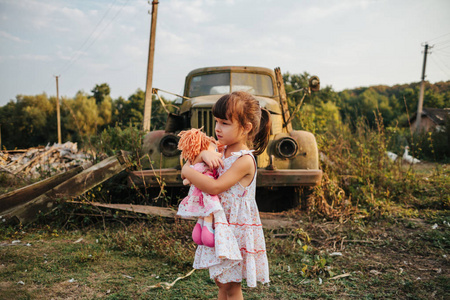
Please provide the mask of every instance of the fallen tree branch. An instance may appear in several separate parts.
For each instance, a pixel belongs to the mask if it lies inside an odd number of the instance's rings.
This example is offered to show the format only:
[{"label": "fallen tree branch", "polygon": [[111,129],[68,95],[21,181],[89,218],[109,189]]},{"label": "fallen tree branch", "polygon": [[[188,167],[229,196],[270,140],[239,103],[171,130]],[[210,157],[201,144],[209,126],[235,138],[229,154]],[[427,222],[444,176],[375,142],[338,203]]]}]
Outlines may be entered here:
[{"label": "fallen tree branch", "polygon": [[147,287],[151,289],[155,288],[159,288],[160,287],[164,289],[168,290],[173,287],[176,282],[189,276],[196,270],[194,269],[189,272],[189,273],[182,277],[179,277],[171,283],[165,282],[158,283],[155,285],[149,286]]}]

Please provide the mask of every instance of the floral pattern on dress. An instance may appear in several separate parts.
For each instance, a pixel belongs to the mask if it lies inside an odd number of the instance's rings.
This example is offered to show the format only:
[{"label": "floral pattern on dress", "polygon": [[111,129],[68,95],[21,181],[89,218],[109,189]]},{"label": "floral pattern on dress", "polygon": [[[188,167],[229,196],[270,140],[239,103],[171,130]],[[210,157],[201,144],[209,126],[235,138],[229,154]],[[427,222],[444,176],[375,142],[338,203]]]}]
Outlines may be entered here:
[{"label": "floral pattern on dress", "polygon": [[[223,208],[223,212],[214,213],[215,221],[216,233],[218,228],[221,234],[215,236],[216,248],[210,248],[203,246],[198,247],[196,253],[194,263],[194,268],[209,268],[210,277],[222,283],[235,282],[241,282],[244,278],[249,287],[256,287],[258,281],[262,283],[269,283],[269,268],[266,252],[264,235],[255,198],[256,188],[256,174],[249,186],[243,187],[239,182],[229,189],[219,195],[221,203]],[[250,155],[254,158],[250,151],[241,151],[238,156],[234,152],[232,156],[224,159],[224,168],[219,168],[219,176],[226,172],[237,159],[243,155]],[[229,247],[227,255],[223,256],[218,250],[217,245]],[[237,245],[237,250],[232,250],[234,247],[235,242]]]}]

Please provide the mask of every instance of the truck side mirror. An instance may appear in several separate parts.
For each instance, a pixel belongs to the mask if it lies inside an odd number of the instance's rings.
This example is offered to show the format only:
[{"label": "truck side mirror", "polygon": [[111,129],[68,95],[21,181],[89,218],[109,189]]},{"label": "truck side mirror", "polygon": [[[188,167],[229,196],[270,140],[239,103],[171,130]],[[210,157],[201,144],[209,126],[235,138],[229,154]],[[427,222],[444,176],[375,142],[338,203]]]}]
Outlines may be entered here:
[{"label": "truck side mirror", "polygon": [[312,76],[309,80],[309,86],[310,90],[315,92],[320,90],[320,80],[318,76]]}]

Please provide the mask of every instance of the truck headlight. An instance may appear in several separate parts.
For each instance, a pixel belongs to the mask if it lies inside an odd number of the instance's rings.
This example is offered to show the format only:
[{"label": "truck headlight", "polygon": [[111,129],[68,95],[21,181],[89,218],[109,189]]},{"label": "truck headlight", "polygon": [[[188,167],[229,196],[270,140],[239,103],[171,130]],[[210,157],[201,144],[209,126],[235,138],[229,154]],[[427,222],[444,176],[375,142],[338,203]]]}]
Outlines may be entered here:
[{"label": "truck headlight", "polygon": [[298,148],[297,142],[292,138],[288,137],[285,137],[276,142],[275,148],[276,152],[276,153],[279,157],[286,158],[291,158],[295,156],[297,154]]},{"label": "truck headlight", "polygon": [[175,135],[170,134],[163,137],[160,142],[160,150],[162,154],[169,157],[179,155],[180,153],[180,149],[179,151],[177,147],[178,145],[179,137]]}]

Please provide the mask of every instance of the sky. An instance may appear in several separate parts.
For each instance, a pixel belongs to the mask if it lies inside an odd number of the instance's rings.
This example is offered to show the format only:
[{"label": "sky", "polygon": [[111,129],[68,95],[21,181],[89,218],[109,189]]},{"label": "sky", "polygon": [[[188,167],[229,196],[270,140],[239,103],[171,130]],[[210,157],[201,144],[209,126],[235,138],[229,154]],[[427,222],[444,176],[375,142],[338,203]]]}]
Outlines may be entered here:
[{"label": "sky", "polygon": [[[381,84],[390,85],[417,82],[421,80],[424,44],[432,45],[426,67],[426,79],[432,83],[450,80],[450,1],[443,0],[159,0],[154,61],[153,87],[179,94],[183,91],[185,75],[193,69],[210,66],[241,65],[258,66],[271,68],[280,67],[283,73],[299,74],[306,72],[320,77],[321,86],[330,86],[336,91]],[[142,0],[0,0],[0,107],[15,99],[17,95],[34,95],[45,93],[50,96],[56,96],[55,76],[59,77],[59,96],[74,97],[79,90],[90,94],[95,85],[105,83],[110,86],[113,100],[121,96],[126,99],[140,88],[145,91],[151,16],[151,4]],[[169,100],[175,97],[163,93]]]}]

